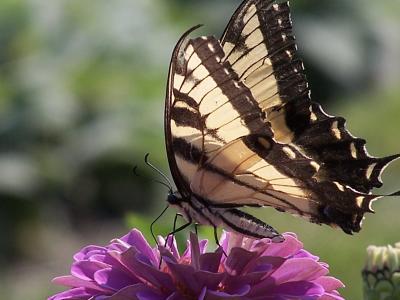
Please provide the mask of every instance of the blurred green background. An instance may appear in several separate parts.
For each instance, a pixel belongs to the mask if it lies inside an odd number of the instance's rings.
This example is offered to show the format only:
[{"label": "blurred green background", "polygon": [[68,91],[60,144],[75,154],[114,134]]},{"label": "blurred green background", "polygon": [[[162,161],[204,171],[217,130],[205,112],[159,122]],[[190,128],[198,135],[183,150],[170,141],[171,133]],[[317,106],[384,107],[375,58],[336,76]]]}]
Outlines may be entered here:
[{"label": "blurred green background", "polygon": [[[25,299],[40,300],[61,289],[50,284],[51,277],[67,273],[73,254],[84,245],[96,243],[104,244],[112,238],[126,233],[132,225],[149,234],[148,225],[165,205],[166,189],[133,175],[132,167],[139,164],[139,171],[143,176],[156,177],[143,163],[144,153],[150,152],[152,162],[168,173],[163,134],[163,105],[168,65],[174,44],[186,29],[199,23],[207,24],[200,32],[220,35],[232,13],[240,1],[137,0],[91,1],[65,0],[44,1],[36,0],[1,0],[0,5],[0,293],[2,299],[15,300]],[[346,117],[352,133],[367,139],[369,152],[375,155],[386,155],[400,152],[400,1],[344,0],[296,0],[291,3],[300,52],[305,62],[314,100],[322,102],[328,113]],[[367,245],[393,243],[400,240],[400,198],[386,198],[374,204],[377,214],[367,216],[362,232],[353,237],[324,226],[318,226],[268,208],[251,211],[279,230],[296,232],[307,248],[330,264],[332,273],[348,286],[341,293],[348,299],[361,299],[361,271]],[[399,188],[400,162],[395,162],[384,175],[385,187],[378,193],[389,193]],[[172,210],[157,226],[157,233],[166,233],[172,226]],[[202,234],[210,236],[210,231],[202,228]]]}]

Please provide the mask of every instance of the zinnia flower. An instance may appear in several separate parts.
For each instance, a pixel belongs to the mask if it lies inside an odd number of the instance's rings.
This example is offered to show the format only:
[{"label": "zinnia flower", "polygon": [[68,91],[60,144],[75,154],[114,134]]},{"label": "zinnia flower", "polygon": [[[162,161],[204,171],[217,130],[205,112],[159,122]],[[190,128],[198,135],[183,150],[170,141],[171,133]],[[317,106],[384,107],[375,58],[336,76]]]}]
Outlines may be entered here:
[{"label": "zinnia flower", "polygon": [[[195,234],[191,234],[186,251],[181,255],[173,238],[169,239],[167,247],[152,248],[138,230],[134,229],[120,239],[112,240],[108,246],[87,246],[76,254],[71,269],[71,275],[55,278],[55,283],[71,287],[67,291],[51,296],[49,300],[176,300],[192,299],[207,300],[229,299],[276,300],[292,299],[315,300],[344,300],[336,290],[344,285],[339,280],[328,276],[328,265],[319,261],[318,257],[312,255],[304,249],[302,244],[293,233],[284,234],[285,241],[281,243],[273,243],[268,239],[255,240],[233,233],[224,233],[221,239],[221,247],[213,252],[206,252],[207,240],[199,240]],[[160,237],[160,244],[164,245],[165,241]]]}]

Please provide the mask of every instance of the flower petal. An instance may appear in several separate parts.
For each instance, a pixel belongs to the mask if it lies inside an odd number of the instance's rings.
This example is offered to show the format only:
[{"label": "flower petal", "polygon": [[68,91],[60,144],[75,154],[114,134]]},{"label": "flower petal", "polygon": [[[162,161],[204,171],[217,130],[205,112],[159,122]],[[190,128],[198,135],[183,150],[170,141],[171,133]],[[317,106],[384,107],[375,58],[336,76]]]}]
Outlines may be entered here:
[{"label": "flower petal", "polygon": [[226,253],[228,253],[229,237],[229,233],[227,231],[223,230],[220,238],[220,244],[222,248],[225,252]]},{"label": "flower petal", "polygon": [[187,290],[191,291],[191,293],[198,295],[200,294],[203,287],[205,286],[212,289],[216,289],[225,276],[225,273],[216,273],[204,271],[197,271],[190,265],[184,265],[175,263],[167,258],[166,259],[166,263],[173,277],[178,286],[183,286]]},{"label": "flower petal", "polygon": [[239,276],[233,276],[228,274],[225,278],[223,282],[223,286],[225,287],[225,291],[229,292],[230,293],[234,291],[238,287],[244,285],[248,285],[253,286],[257,284],[259,282],[266,276],[270,273],[273,268],[274,267],[270,264],[267,264],[263,265],[259,265],[256,269],[249,273]]},{"label": "flower petal", "polygon": [[127,286],[111,296],[98,299],[96,297],[96,300],[138,300],[142,299],[155,300],[161,300],[165,299],[162,295],[158,294],[153,290],[146,285],[144,284],[137,284],[135,285]]},{"label": "flower petal", "polygon": [[[190,241],[191,240],[187,241],[187,246],[184,252],[181,256],[181,259],[191,258],[191,250]],[[198,244],[199,244],[200,253],[202,254],[206,252],[208,241],[206,240],[200,240]]]},{"label": "flower petal", "polygon": [[212,272],[218,272],[218,271],[223,253],[221,248],[217,248],[216,252],[210,253],[205,253],[200,255],[199,260],[199,266],[200,270]]},{"label": "flower petal", "polygon": [[107,293],[107,290],[102,288],[92,281],[88,281],[69,275],[65,276],[55,277],[52,281],[54,283],[65,286],[75,288],[80,287],[101,291]]},{"label": "flower petal", "polygon": [[248,251],[244,249],[236,247],[232,249],[225,262],[225,267],[229,274],[234,275],[240,275],[243,271],[246,266],[254,259],[257,257],[257,253]]},{"label": "flower petal", "polygon": [[165,261],[170,271],[173,278],[174,278],[174,282],[177,282],[177,285],[186,287],[184,288],[188,290],[189,290],[193,293],[197,294],[201,292],[200,291],[202,287],[198,281],[196,279],[194,275],[195,269],[190,265],[185,265],[179,264],[174,262],[168,258],[165,258]]},{"label": "flower petal", "polygon": [[[163,300],[166,298],[162,295],[160,295],[156,293],[153,291],[147,290],[149,291],[140,292],[136,294],[138,300]],[[121,300],[126,300],[125,298],[121,298]]]},{"label": "flower petal", "polygon": [[290,282],[284,283],[273,288],[270,292],[271,294],[279,296],[292,297],[302,297],[303,300],[306,297],[316,297],[313,299],[317,299],[323,295],[324,291],[323,287],[317,284],[311,282],[305,281],[298,281],[296,282]]},{"label": "flower petal", "polygon": [[227,274],[221,273],[217,273],[201,271],[200,271],[193,273],[193,276],[199,286],[202,287],[206,286],[208,288],[214,290],[216,290],[226,275]]},{"label": "flower petal", "polygon": [[330,291],[345,287],[345,285],[339,280],[333,277],[327,276],[322,276],[322,277],[316,279],[314,282],[323,286],[326,291]]},{"label": "flower petal", "polygon": [[315,261],[319,261],[319,257],[311,254],[311,253],[303,249],[299,250],[296,254],[291,257],[296,258],[311,258]]},{"label": "flower petal", "polygon": [[137,277],[152,284],[157,288],[163,288],[169,290],[173,290],[174,288],[171,277],[167,274],[161,271],[153,266],[148,264],[148,261],[141,260],[142,257],[138,256],[137,251],[133,248],[131,248],[126,251],[122,253],[113,252],[113,256],[117,259],[131,272]]},{"label": "flower petal", "polygon": [[169,296],[166,300],[187,300],[187,298],[186,298],[179,293],[177,292],[175,292]]},{"label": "flower petal", "polygon": [[165,257],[167,257],[173,261],[177,263],[178,262],[177,258],[172,254],[174,253],[170,253],[172,252],[166,248],[162,247],[164,246],[159,246],[159,248],[160,256],[164,258]]},{"label": "flower petal", "polygon": [[199,259],[200,257],[200,250],[198,238],[193,232],[190,232],[190,239],[191,257],[191,264],[195,269],[199,269],[200,265]]},{"label": "flower petal", "polygon": [[227,255],[229,256],[231,249],[238,247],[236,248],[242,248],[244,238],[246,238],[242,235],[237,233],[232,232],[228,232],[226,236],[226,237],[228,241],[228,246],[226,250]]},{"label": "flower petal", "polygon": [[180,257],[179,251],[178,251],[176,239],[174,235],[170,235],[172,236],[168,236],[168,243],[163,242],[165,243],[163,244],[166,245],[166,246],[176,259],[179,259]]},{"label": "flower petal", "polygon": [[101,287],[116,291],[128,286],[138,283],[134,278],[130,277],[125,273],[115,268],[106,268],[95,272],[94,277],[95,282]]},{"label": "flower petal", "polygon": [[83,248],[73,256],[73,259],[76,261],[86,260],[89,257],[95,254],[102,254],[106,253],[106,251],[105,247],[103,247],[92,245],[90,245]]},{"label": "flower petal", "polygon": [[219,291],[214,291],[207,289],[207,291],[206,295],[203,299],[210,300],[214,300],[231,299],[231,300],[235,299],[239,300],[240,299],[244,299],[244,297],[248,294],[251,289],[252,288],[248,285],[241,285],[234,293],[230,293]]},{"label": "flower petal", "polygon": [[198,300],[204,300],[207,292],[207,287],[203,287],[203,288],[199,295]]},{"label": "flower petal", "polygon": [[89,280],[89,281],[93,280],[94,273],[97,271],[101,270],[101,269],[109,267],[109,266],[110,265],[99,262],[94,262],[86,260],[82,260],[84,261],[79,261],[72,264],[71,269],[71,274],[76,277],[85,280]]},{"label": "flower petal", "polygon": [[150,260],[154,265],[158,265],[158,261],[154,254],[153,250],[148,243],[140,231],[136,229],[133,229],[126,235],[121,238],[121,240],[136,248],[139,252],[143,254],[150,259]]},{"label": "flower petal", "polygon": [[285,241],[281,243],[273,243],[269,241],[269,245],[265,252],[264,251],[263,255],[268,256],[276,256],[285,257],[285,258],[293,255],[297,253],[303,248],[303,244],[293,236],[290,234],[283,234]]},{"label": "flower petal", "polygon": [[47,299],[50,300],[87,300],[91,298],[93,296],[95,296],[99,293],[96,291],[92,291],[92,290],[80,287],[81,288],[76,288],[65,291],[57,294]]},{"label": "flower petal", "polygon": [[269,274],[273,272],[279,268],[285,261],[287,260],[281,257],[266,256],[262,256],[251,262],[247,267],[247,272],[257,272],[264,271],[267,269],[269,269],[268,275]]},{"label": "flower petal", "polygon": [[303,280],[312,281],[318,278],[318,277],[326,275],[329,271],[313,260],[308,258],[294,258],[285,261],[282,266],[272,273],[271,277],[275,279],[277,285],[286,282],[301,281]]},{"label": "flower petal", "polygon": [[334,293],[336,294],[330,293],[326,293],[328,294],[325,294],[319,298],[317,299],[320,300],[346,300],[338,294]]}]

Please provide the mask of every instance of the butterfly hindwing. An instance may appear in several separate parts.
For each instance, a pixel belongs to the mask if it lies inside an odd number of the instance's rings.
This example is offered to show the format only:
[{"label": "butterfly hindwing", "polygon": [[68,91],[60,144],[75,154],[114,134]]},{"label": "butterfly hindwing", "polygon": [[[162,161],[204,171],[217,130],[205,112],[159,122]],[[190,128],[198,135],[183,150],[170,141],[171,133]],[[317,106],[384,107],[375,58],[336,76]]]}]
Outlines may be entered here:
[{"label": "butterfly hindwing", "polygon": [[[302,216],[313,222],[337,225],[347,232],[358,231],[364,213],[370,210],[369,204],[376,196],[365,195],[336,182],[324,181],[320,182],[316,179],[320,166],[309,158],[304,157],[302,153],[289,145],[277,143],[272,139],[265,136],[255,135],[249,135],[229,143],[220,149],[204,162],[191,181],[191,188],[194,193],[210,201],[210,205],[223,207],[236,206],[271,206],[278,210]],[[240,160],[236,155],[240,152]]]}]

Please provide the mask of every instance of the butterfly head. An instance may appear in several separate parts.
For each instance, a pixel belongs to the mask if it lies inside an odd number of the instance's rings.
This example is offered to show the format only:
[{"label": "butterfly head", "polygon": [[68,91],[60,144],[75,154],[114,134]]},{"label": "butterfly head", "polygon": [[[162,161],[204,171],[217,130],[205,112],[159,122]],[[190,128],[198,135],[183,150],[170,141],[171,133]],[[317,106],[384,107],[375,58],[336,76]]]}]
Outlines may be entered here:
[{"label": "butterfly head", "polygon": [[168,194],[167,201],[170,205],[175,205],[180,206],[180,205],[183,200],[183,199],[179,192],[171,192]]}]

